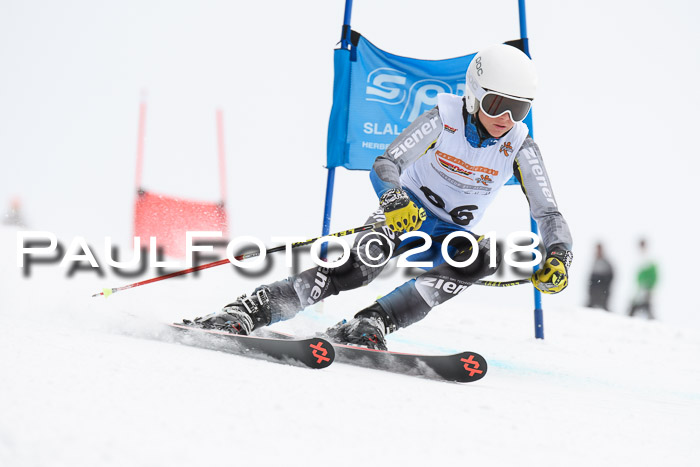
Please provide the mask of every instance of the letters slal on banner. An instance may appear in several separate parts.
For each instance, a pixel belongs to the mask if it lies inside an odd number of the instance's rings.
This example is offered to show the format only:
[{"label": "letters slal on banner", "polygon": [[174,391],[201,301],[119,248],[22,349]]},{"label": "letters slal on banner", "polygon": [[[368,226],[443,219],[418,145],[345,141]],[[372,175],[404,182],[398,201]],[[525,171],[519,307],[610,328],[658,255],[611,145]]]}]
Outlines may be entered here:
[{"label": "letters slal on banner", "polygon": [[395,138],[417,117],[437,104],[437,93],[464,94],[466,68],[475,54],[441,60],[422,60],[394,55],[379,49],[358,33],[352,31],[352,49],[336,49],[334,59],[335,72],[334,99],[329,126],[327,167],[342,167],[353,170],[369,170],[377,156],[381,155]]}]

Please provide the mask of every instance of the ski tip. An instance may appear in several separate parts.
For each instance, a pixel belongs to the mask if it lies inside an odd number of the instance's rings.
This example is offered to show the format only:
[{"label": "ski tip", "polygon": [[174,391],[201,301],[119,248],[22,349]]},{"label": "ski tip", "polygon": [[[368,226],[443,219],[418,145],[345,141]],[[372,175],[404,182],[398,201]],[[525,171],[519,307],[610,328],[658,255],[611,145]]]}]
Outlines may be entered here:
[{"label": "ski tip", "polygon": [[479,380],[485,376],[488,369],[488,365],[486,359],[476,352],[464,352],[454,356],[459,359],[456,366],[461,366],[461,369],[455,374],[456,378],[454,380],[458,382],[473,382]]},{"label": "ski tip", "polygon": [[332,344],[324,338],[311,338],[307,340],[311,355],[307,361],[307,364],[312,368],[320,369],[328,366],[335,360],[335,350]]},{"label": "ski tip", "polygon": [[214,329],[207,329],[190,326],[184,323],[169,323],[170,327],[195,334],[209,335],[222,339],[230,339],[234,347],[223,346],[214,350],[222,350],[241,355],[260,356],[264,355],[280,363],[287,363],[298,366],[304,366],[314,369],[320,369],[325,368],[332,364],[335,358],[335,350],[331,343],[325,339],[319,337],[305,338],[299,338],[274,332],[270,332],[265,335],[246,335],[234,334],[226,331]]}]

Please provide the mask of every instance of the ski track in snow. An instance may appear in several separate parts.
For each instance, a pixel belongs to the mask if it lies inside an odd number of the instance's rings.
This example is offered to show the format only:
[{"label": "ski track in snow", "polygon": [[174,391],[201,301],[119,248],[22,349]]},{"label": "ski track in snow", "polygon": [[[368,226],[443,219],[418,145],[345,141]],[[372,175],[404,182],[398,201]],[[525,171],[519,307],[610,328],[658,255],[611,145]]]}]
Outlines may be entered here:
[{"label": "ski track in snow", "polygon": [[[107,300],[89,298],[92,292],[124,281],[88,275],[69,280],[58,266],[37,268],[30,279],[23,279],[15,266],[14,233],[2,230],[2,290],[0,294],[0,466],[310,465],[402,464],[407,465],[700,465],[697,435],[700,431],[700,338],[697,331],[581,308],[558,308],[554,297],[545,303],[546,340],[533,340],[530,302],[521,308],[470,302],[468,292],[432,312],[424,321],[388,337],[391,350],[440,354],[472,350],[484,355],[490,365],[486,378],[471,384],[444,383],[335,363],[325,370],[312,370],[174,344],[161,334],[163,322],[205,314],[250,287],[254,282],[234,284],[224,271],[210,271],[199,280],[172,281],[119,293]],[[295,320],[274,325],[276,329],[297,334],[313,334],[360,309],[392,287],[381,281],[303,312]]]}]

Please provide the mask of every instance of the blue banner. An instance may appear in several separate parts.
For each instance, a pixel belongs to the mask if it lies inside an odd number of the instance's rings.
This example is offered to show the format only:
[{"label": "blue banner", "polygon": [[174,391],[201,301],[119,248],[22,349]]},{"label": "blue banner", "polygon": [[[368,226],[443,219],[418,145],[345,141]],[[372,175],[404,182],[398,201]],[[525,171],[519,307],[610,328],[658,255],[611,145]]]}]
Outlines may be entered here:
[{"label": "blue banner", "polygon": [[394,55],[381,50],[354,31],[351,49],[335,49],[334,64],[335,68],[334,97],[328,133],[327,167],[343,167],[353,170],[370,170],[376,157],[382,154],[391,142],[417,117],[437,104],[437,93],[464,94],[464,84],[466,70],[474,54],[443,60],[422,60]]}]

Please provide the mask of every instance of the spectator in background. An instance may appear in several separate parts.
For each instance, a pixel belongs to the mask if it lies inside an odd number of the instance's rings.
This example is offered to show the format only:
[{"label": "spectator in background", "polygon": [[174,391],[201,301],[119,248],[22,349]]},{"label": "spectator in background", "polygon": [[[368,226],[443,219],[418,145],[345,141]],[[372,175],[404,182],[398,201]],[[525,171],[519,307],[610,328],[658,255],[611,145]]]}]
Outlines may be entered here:
[{"label": "spectator in background", "polygon": [[657,282],[657,269],[656,265],[649,255],[647,248],[646,242],[643,238],[639,243],[640,253],[640,263],[637,274],[637,290],[630,307],[629,312],[629,316],[633,316],[638,312],[644,310],[647,314],[649,319],[654,319],[651,303],[653,290]]},{"label": "spectator in background", "polygon": [[25,223],[21,214],[21,204],[19,198],[13,198],[10,205],[10,209],[8,211],[5,215],[3,220],[3,224],[8,225],[12,225],[22,227],[26,227]]},{"label": "spectator in background", "polygon": [[611,285],[614,275],[614,271],[612,265],[605,256],[603,246],[600,242],[596,246],[596,255],[589,281],[589,297],[587,306],[594,308],[601,308],[607,311],[610,311],[608,303]]}]

